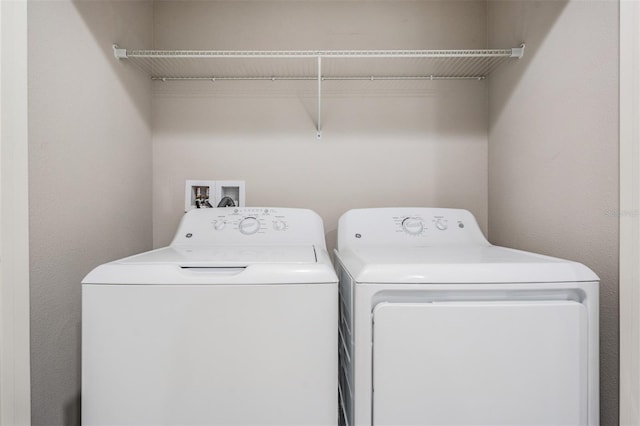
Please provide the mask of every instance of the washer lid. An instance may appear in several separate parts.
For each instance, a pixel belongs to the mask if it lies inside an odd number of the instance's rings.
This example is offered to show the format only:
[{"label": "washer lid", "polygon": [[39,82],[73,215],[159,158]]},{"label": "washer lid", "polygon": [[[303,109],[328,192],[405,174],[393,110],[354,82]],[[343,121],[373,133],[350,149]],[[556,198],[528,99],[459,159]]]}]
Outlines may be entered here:
[{"label": "washer lid", "polygon": [[99,266],[85,277],[82,284],[289,284],[312,283],[337,283],[337,278],[325,250],[310,246],[215,246],[179,246],[167,247],[136,255]]},{"label": "washer lid", "polygon": [[412,247],[367,246],[335,253],[357,282],[365,283],[511,283],[569,282],[586,281],[599,281],[598,277],[588,268],[580,263],[542,255],[496,246]]},{"label": "washer lid", "polygon": [[245,267],[253,264],[278,263],[317,263],[316,252],[314,246],[219,246],[211,245],[209,246],[171,246],[140,254],[116,261],[119,264],[136,264],[140,265],[167,264],[173,264],[183,267]]}]

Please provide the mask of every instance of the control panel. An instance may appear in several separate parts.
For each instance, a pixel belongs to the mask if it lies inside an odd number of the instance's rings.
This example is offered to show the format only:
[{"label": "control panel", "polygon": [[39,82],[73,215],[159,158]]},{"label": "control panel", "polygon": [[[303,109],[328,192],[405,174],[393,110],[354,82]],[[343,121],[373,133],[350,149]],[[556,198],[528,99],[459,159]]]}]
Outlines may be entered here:
[{"label": "control panel", "polygon": [[[426,236],[428,231],[431,229],[437,231],[446,231],[449,229],[450,215],[439,214],[441,215],[424,216],[426,215],[404,215],[394,216],[390,219],[396,224],[396,232],[403,232],[409,235],[416,236]],[[454,220],[454,225],[461,229],[465,227],[463,218],[458,220]]]},{"label": "control panel", "polygon": [[428,208],[379,208],[375,209],[358,209],[347,212],[340,218],[338,238],[338,249],[351,245],[373,245],[386,244],[430,246],[460,244],[488,244],[474,217],[470,212],[460,209]]},{"label": "control panel", "polygon": [[311,210],[283,208],[250,208],[246,207],[238,208],[230,207],[228,208],[194,209],[185,214],[172,244],[258,244],[262,242],[269,244],[300,244],[316,241],[315,245],[321,242],[324,248],[324,232],[321,218]]},{"label": "control panel", "polygon": [[212,221],[213,227],[215,231],[222,231],[226,229],[236,230],[242,234],[246,235],[250,235],[272,231],[277,232],[285,232],[289,229],[287,216],[278,212],[277,209],[254,209],[246,208],[242,209],[234,208],[228,213],[225,211],[220,212]]}]

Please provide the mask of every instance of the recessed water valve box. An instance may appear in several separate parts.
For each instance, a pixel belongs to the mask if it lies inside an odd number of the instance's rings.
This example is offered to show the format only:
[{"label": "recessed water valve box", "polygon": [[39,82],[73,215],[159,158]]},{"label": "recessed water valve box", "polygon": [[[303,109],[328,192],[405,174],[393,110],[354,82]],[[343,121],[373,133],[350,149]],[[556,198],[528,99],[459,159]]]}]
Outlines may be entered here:
[{"label": "recessed water valve box", "polygon": [[231,206],[230,202],[233,201],[233,205],[236,207],[245,207],[245,181],[216,181],[216,192],[215,197],[218,204],[223,203],[227,206]]},{"label": "recessed water valve box", "polygon": [[195,208],[211,208],[216,206],[216,202],[215,195],[216,191],[215,186],[216,181],[196,180],[187,180],[185,188],[185,212]]}]

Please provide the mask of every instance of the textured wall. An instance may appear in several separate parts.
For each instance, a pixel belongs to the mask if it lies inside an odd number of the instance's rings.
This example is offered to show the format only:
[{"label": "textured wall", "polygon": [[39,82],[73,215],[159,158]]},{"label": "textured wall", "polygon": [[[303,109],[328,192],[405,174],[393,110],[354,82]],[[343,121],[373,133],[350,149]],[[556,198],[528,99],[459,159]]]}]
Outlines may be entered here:
[{"label": "textured wall", "polygon": [[32,425],[72,425],[80,423],[80,359],[81,281],[84,275],[100,263],[151,248],[151,177],[150,82],[139,73],[118,63],[112,55],[111,43],[150,44],[151,38],[152,6],[150,2],[132,1],[102,2],[30,1],[28,7],[29,49],[28,60],[30,255]]},{"label": "textured wall", "polygon": [[[486,227],[487,178],[486,81],[453,82],[438,81],[422,83],[324,82],[322,140],[315,141],[316,99],[314,93],[315,83],[267,82],[157,83],[154,89],[153,111],[154,167],[154,246],[168,244],[183,212],[184,179],[240,179],[246,181],[246,205],[302,207],[314,209],[324,218],[329,248],[334,244],[337,220],[347,209],[382,206],[439,206],[469,208],[482,225]],[[486,36],[486,2],[430,1],[289,1],[197,2],[156,2],[154,27],[155,47],[163,49],[262,49],[266,50],[484,48]]]},{"label": "textured wall", "polygon": [[494,243],[576,260],[590,266],[601,278],[600,303],[601,425],[618,425],[618,117],[618,4],[613,1],[572,1],[568,2],[530,1],[489,1],[489,43],[501,45],[527,41],[526,56],[520,63],[505,67],[491,78],[489,88],[490,108],[489,157],[489,238]]}]

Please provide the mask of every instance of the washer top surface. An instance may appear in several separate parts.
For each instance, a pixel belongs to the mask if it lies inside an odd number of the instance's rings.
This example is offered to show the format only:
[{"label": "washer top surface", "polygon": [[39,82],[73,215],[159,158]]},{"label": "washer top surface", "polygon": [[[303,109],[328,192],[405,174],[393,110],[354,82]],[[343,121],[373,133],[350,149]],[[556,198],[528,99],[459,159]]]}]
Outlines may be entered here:
[{"label": "washer top surface", "polygon": [[384,208],[351,210],[342,216],[339,223],[337,257],[358,283],[396,283],[400,284],[439,283],[553,283],[587,281],[599,281],[598,277],[587,267],[579,263],[522,251],[491,245],[483,235],[472,214],[465,210],[432,208]]},{"label": "washer top surface", "polygon": [[337,279],[326,250],[323,225],[319,216],[310,210],[299,209],[249,208],[213,208],[193,210],[184,215],[175,237],[170,246],[139,254],[102,265],[96,268],[85,277],[82,284],[194,284],[219,285],[230,284],[281,284],[336,283]]},{"label": "washer top surface", "polygon": [[312,246],[189,246],[182,246],[171,246],[132,256],[114,262],[121,265],[145,265],[172,264],[183,268],[194,267],[208,268],[219,267],[244,267],[254,264],[294,264],[317,263],[316,249]]}]

